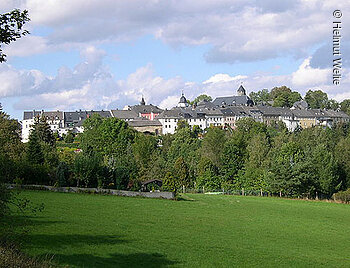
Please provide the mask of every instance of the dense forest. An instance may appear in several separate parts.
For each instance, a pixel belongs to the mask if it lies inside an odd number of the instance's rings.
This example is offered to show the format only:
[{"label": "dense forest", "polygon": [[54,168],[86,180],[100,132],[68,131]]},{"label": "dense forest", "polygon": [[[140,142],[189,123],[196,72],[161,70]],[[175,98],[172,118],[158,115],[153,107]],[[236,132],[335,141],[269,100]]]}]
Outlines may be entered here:
[{"label": "dense forest", "polygon": [[278,122],[273,126],[267,126],[250,118],[245,118],[238,121],[236,130],[215,127],[207,129],[204,133],[198,128],[191,128],[185,121],[180,121],[176,133],[172,135],[154,136],[137,132],[130,128],[126,122],[115,118],[105,118],[95,115],[87,119],[84,123],[85,132],[76,136],[71,132],[63,140],[53,134],[44,118],[37,118],[27,144],[20,143],[20,124],[4,113],[0,113],[0,177],[3,182],[21,184],[38,184],[62,186],[97,187],[140,191],[141,182],[150,179],[159,179],[164,182],[161,190],[180,191],[185,187],[194,191],[212,191],[218,190],[235,191],[244,189],[246,192],[253,191],[292,197],[329,197],[334,193],[348,188],[350,184],[350,134],[349,125],[343,124],[336,125],[333,129],[317,127],[288,132],[283,123]]}]

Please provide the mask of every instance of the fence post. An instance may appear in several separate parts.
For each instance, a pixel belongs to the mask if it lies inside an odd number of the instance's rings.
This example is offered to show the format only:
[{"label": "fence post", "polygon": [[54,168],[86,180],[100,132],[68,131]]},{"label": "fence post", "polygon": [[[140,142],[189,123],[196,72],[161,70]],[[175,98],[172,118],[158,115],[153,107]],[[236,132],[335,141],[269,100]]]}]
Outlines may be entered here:
[{"label": "fence post", "polygon": [[280,197],[282,197],[282,192],[280,190]]},{"label": "fence post", "polygon": [[185,193],[185,186],[183,184],[183,193]]},{"label": "fence post", "polygon": [[244,196],[245,195],[244,190],[244,188],[242,188],[242,196]]},{"label": "fence post", "polygon": [[260,191],[260,195],[263,196],[263,193],[261,188]]},{"label": "fence post", "polygon": [[205,193],[205,189],[203,185],[203,193]]},{"label": "fence post", "polygon": [[318,194],[316,190],[316,198],[314,199],[318,200],[319,198],[318,199]]}]

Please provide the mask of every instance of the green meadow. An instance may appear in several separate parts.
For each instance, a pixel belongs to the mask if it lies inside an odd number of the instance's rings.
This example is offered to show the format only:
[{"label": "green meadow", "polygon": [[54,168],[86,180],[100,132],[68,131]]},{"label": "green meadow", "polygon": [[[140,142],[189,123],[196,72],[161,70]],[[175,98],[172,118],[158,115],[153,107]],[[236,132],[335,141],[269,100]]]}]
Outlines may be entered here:
[{"label": "green meadow", "polygon": [[32,256],[52,258],[53,263],[68,267],[225,267],[350,267],[350,205],[310,201],[281,199],[277,198],[192,194],[183,195],[179,201],[95,195],[28,191],[20,193],[36,203],[44,202],[45,208],[43,212],[30,215],[28,221],[29,230],[23,245],[25,252]]}]

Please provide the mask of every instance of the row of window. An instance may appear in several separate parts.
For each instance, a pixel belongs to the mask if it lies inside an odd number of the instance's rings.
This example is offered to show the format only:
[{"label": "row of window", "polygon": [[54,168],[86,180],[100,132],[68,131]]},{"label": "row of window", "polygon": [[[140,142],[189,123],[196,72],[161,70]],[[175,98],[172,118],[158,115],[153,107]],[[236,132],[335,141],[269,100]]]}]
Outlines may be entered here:
[{"label": "row of window", "polygon": [[[164,128],[171,128],[171,125],[165,125]],[[177,127],[175,125],[174,129],[175,127],[175,131]]]}]

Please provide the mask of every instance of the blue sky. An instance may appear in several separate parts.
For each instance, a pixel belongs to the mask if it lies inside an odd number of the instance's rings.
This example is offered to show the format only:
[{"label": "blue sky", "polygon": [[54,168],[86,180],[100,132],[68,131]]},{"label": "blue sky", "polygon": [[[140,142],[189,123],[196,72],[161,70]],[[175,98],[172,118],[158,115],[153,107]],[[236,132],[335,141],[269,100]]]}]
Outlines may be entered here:
[{"label": "blue sky", "polygon": [[[31,34],[3,48],[9,60],[0,65],[0,99],[5,111],[15,118],[21,119],[24,110],[42,109],[49,110],[103,109],[122,108],[127,104],[136,104],[144,94],[146,102],[169,108],[176,104],[182,91],[191,99],[204,92],[214,97],[233,94],[242,82],[248,92],[285,85],[304,94],[307,90],[321,89],[339,101],[350,97],[350,77],[347,67],[349,60],[350,4],[327,1],[245,1],[241,0],[229,1],[148,1],[76,0],[70,1],[10,0],[0,4],[0,12],[5,13],[15,8],[28,9],[31,20],[27,26]],[[343,27],[341,31],[342,36],[341,47],[343,62],[341,85],[332,85],[332,55],[331,50],[333,13],[334,9],[340,9],[343,15],[340,19]]]}]

